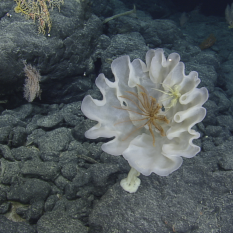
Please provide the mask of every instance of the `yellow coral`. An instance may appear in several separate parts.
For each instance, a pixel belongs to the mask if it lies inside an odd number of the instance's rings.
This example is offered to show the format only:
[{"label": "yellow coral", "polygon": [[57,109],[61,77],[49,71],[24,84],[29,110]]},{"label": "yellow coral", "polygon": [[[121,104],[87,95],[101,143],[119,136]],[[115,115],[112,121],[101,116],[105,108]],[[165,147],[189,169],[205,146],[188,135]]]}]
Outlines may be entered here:
[{"label": "yellow coral", "polygon": [[17,0],[15,0],[17,4],[17,5],[14,9],[16,13],[22,13],[26,15],[28,15],[29,10],[27,6],[24,2]]},{"label": "yellow coral", "polygon": [[54,9],[52,8],[56,7],[60,10],[60,5],[64,3],[64,0],[14,0],[17,4],[17,5],[14,9],[16,13],[20,13],[24,14],[28,19],[38,20],[38,29],[39,33],[41,33],[45,34],[47,28],[48,33],[50,32],[52,25],[52,24],[50,16],[49,9]]}]

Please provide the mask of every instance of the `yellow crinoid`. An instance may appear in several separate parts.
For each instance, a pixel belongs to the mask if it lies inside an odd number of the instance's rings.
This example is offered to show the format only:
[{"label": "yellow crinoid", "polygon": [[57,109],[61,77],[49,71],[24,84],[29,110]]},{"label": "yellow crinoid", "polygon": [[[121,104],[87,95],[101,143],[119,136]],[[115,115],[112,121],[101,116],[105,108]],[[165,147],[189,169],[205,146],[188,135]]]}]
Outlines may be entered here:
[{"label": "yellow crinoid", "polygon": [[171,103],[167,106],[164,106],[164,107],[169,109],[177,104],[178,99],[182,96],[181,95],[179,91],[180,91],[180,86],[175,84],[173,88],[168,86],[164,84],[162,85],[168,90],[164,91],[157,89],[153,88],[156,90],[161,92],[166,95],[168,95],[168,97],[164,99],[161,100],[162,103],[167,100],[171,99],[170,102]]},{"label": "yellow crinoid", "polygon": [[[144,126],[148,126],[149,131],[153,138],[153,146],[155,146],[155,137],[153,127],[157,129],[160,133],[161,136],[165,136],[165,134],[164,130],[160,124],[159,122],[163,122],[167,124],[169,123],[169,121],[166,117],[165,115],[159,115],[160,110],[163,106],[159,105],[154,97],[148,95],[147,92],[144,87],[138,84],[136,85],[143,91],[138,91],[138,94],[135,93],[130,91],[125,91],[131,95],[132,96],[124,95],[119,97],[129,100],[136,107],[136,111],[128,108],[118,107],[114,107],[116,108],[127,111],[132,112],[140,116],[138,119],[132,119],[129,121],[144,121],[142,125],[138,127],[129,134],[124,140],[127,138],[137,130],[138,130],[144,127]],[[114,125],[119,124],[125,122],[124,120],[123,122],[119,122]],[[132,98],[133,95],[136,98]]]}]

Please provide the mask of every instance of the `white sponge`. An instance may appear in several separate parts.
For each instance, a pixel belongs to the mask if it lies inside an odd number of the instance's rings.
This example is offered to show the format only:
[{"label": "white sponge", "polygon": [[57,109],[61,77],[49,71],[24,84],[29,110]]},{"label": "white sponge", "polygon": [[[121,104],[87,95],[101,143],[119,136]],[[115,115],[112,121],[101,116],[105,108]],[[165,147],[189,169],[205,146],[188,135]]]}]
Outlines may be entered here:
[{"label": "white sponge", "polygon": [[138,58],[131,63],[129,56],[123,56],[118,58],[112,62],[111,68],[115,78],[115,82],[110,82],[102,73],[97,77],[96,84],[103,96],[103,100],[98,100],[94,99],[90,96],[86,96],[83,101],[81,108],[84,114],[89,118],[99,123],[87,131],[85,135],[87,138],[94,139],[99,137],[114,138],[114,139],[102,145],[103,151],[113,155],[123,155],[130,165],[144,175],[149,175],[153,172],[161,176],[165,176],[178,169],[182,163],[182,157],[190,158],[196,155],[200,150],[199,146],[194,145],[192,141],[200,137],[199,133],[192,129],[195,124],[203,120],[206,114],[206,110],[201,106],[208,100],[208,93],[207,89],[203,87],[199,89],[197,87],[200,82],[197,72],[192,72],[186,76],[184,72],[184,65],[180,60],[179,54],[175,53],[170,54],[166,60],[162,49],[149,50],[146,55],[146,64]]}]

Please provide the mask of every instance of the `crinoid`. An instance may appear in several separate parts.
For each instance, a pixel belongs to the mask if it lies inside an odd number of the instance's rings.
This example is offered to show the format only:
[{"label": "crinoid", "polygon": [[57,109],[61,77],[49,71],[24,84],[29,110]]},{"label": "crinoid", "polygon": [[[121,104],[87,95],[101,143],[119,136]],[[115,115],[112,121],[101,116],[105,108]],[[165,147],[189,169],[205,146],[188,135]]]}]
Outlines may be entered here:
[{"label": "crinoid", "polygon": [[[129,134],[124,140],[137,130],[147,125],[150,132],[153,138],[153,146],[155,146],[155,137],[153,127],[157,129],[160,133],[161,136],[165,136],[165,133],[162,127],[159,123],[159,121],[169,124],[169,120],[163,115],[159,115],[160,109],[163,107],[157,103],[155,98],[151,96],[148,95],[146,89],[142,86],[138,84],[136,85],[143,91],[138,91],[138,94],[135,93],[130,91],[125,91],[130,94],[132,96],[125,95],[119,97],[126,99],[130,101],[134,104],[137,109],[133,110],[128,108],[124,108],[114,107],[116,108],[132,112],[141,116],[139,119],[135,119],[135,120],[131,119],[130,121],[147,121],[138,127]],[[127,121],[123,121],[115,124],[119,124]],[[132,99],[132,97],[131,96],[135,97],[137,99]]]},{"label": "crinoid", "polygon": [[153,89],[158,91],[166,95],[168,95],[168,97],[160,101],[162,101],[163,102],[169,99],[170,99],[170,104],[168,106],[164,107],[169,110],[171,108],[174,106],[176,106],[177,102],[181,96],[180,91],[180,86],[176,85],[175,84],[173,88],[164,84],[164,86],[166,89],[166,91],[164,91],[157,89],[153,88]]}]

